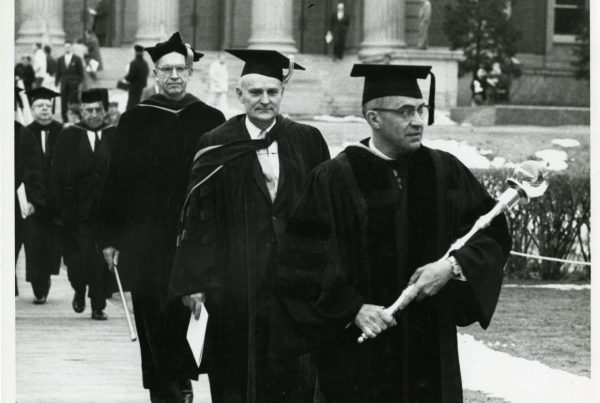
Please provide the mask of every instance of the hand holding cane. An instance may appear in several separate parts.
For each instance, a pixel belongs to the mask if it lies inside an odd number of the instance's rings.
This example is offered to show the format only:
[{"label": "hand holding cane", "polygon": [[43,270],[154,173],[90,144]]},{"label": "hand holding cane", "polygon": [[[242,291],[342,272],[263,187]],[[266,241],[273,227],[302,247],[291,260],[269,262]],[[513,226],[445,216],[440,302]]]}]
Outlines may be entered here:
[{"label": "hand holding cane", "polygon": [[[525,204],[529,203],[530,199],[539,197],[543,195],[547,188],[548,184],[544,177],[544,170],[538,162],[534,161],[525,161],[516,168],[512,177],[507,179],[508,188],[500,196],[495,206],[486,214],[480,217],[468,233],[454,242],[440,260],[446,260],[452,252],[462,248],[470,238],[474,236],[478,231],[489,226],[494,218],[500,214],[513,208],[518,204]],[[417,297],[419,291],[414,283],[406,288],[392,305],[384,310],[392,316],[398,311],[405,308],[409,303]],[[368,338],[363,332],[357,341],[360,343],[364,342]]]},{"label": "hand holding cane", "polygon": [[121,300],[124,309],[127,322],[130,334],[131,341],[136,341],[137,337],[134,329],[125,297],[120,279],[117,268],[117,264],[115,263],[113,268],[118,287]]},{"label": "hand holding cane", "polygon": [[130,334],[131,341],[136,341],[137,337],[133,326],[129,311],[118,272],[118,251],[113,249],[113,253],[109,253],[108,248],[104,251],[106,260],[109,254],[110,260],[109,260],[113,265],[109,264],[109,270],[114,272],[117,283],[122,304],[124,309],[127,322]]}]

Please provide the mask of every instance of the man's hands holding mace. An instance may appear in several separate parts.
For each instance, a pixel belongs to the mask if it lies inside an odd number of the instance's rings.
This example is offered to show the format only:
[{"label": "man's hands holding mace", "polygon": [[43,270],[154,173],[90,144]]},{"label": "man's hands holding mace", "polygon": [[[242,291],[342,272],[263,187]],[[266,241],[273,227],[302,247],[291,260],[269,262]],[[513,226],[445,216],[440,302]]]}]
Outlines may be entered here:
[{"label": "man's hands holding mace", "polygon": [[353,322],[363,331],[357,342],[361,343],[368,338],[374,338],[380,333],[388,328],[397,325],[393,316],[396,311],[403,309],[414,299],[419,301],[426,297],[435,295],[440,291],[453,276],[451,263],[446,259],[427,264],[417,269],[410,279],[408,286],[403,293],[406,298],[399,298],[398,303],[386,308],[380,306],[364,304]]}]

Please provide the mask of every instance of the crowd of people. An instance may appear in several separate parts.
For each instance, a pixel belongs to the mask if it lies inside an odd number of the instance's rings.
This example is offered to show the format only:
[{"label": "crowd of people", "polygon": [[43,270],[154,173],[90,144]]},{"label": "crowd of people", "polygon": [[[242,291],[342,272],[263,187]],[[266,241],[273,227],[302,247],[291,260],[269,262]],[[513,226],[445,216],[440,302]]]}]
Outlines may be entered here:
[{"label": "crowd of people", "polygon": [[[286,85],[306,68],[274,50],[229,49],[225,51],[245,62],[234,93],[245,112],[226,121],[222,111],[206,104],[187,90],[194,64],[204,57],[176,34],[152,47],[135,47],[136,61],[147,51],[153,62],[154,95],[130,104],[115,126],[106,122],[110,104],[105,88],[80,91],[80,120],[66,127],[52,119],[55,98],[72,95],[85,69],[69,51],[58,62],[56,77],[61,93],[42,87],[27,90],[34,121],[24,127],[15,121],[16,183],[26,191],[16,191],[17,249],[25,242],[27,281],[32,283],[35,304],[44,304],[62,255],[73,290],[72,310],[83,313],[89,296],[92,320],[107,320],[104,308],[113,289],[110,272],[118,265],[130,288],[141,354],[143,383],[153,402],[192,402],[191,380],[208,372],[212,402],[455,402],[463,400],[455,328],[476,322],[488,327],[497,302],[511,242],[503,215],[445,259],[438,259],[495,202],[465,166],[448,153],[427,148],[421,142],[426,126],[434,123],[435,86],[424,101],[417,81],[434,75],[430,66],[355,65],[349,76],[364,78],[362,110],[372,136],[349,146],[332,160],[324,135],[315,127],[286,118],[279,112]],[[185,337],[189,321],[199,319],[204,310],[210,313],[201,363],[199,367]],[[405,301],[396,315],[385,310],[409,284],[415,286],[415,301]],[[132,63],[127,74],[130,96],[144,98],[142,85],[133,85],[144,64]],[[20,110],[25,99],[16,88],[15,111]],[[214,64],[215,76],[222,77],[220,59]],[[224,88],[210,85],[218,100]]]}]

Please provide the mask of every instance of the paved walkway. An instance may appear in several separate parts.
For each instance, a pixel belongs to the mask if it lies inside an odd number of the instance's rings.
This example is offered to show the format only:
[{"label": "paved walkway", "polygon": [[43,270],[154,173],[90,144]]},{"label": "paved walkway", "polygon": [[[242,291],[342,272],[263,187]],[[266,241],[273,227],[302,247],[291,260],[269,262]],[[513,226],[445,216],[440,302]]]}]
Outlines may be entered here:
[{"label": "paved walkway", "polygon": [[[53,278],[48,302],[43,306],[34,305],[30,284],[24,281],[24,258],[21,254],[17,267],[21,295],[16,298],[16,372],[17,402],[22,403],[41,402],[45,403],[92,402],[149,402],[148,393],[142,386],[139,350],[139,343],[130,341],[124,312],[117,294],[108,303],[106,311],[110,319],[105,322],[92,321],[90,317],[89,300],[87,310],[81,314],[74,313],[71,307],[72,292],[64,270]],[[494,401],[559,403],[564,401],[593,402],[590,379],[547,367],[535,361],[530,361],[493,350],[476,341],[471,336],[459,335],[459,346],[466,402],[490,402]],[[211,403],[207,376],[194,383],[195,403]]]},{"label": "paved walkway", "polygon": [[[18,403],[85,402],[149,402],[148,392],[142,387],[139,344],[130,340],[125,316],[118,294],[108,301],[106,312],[109,317],[108,321],[92,321],[88,298],[85,312],[77,315],[71,308],[72,291],[64,268],[58,276],[53,276],[48,302],[44,305],[34,305],[30,284],[24,281],[24,258],[22,253],[17,266],[20,296],[16,298],[16,394]],[[204,375],[198,382],[194,382],[195,402],[210,403],[208,380]]]}]

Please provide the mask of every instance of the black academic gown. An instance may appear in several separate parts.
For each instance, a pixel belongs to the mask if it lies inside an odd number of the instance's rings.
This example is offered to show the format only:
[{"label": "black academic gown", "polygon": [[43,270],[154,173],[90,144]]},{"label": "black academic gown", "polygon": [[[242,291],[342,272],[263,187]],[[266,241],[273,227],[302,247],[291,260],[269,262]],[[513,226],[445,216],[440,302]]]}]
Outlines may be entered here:
[{"label": "black academic gown", "polygon": [[101,220],[103,224],[102,247],[113,246],[120,251],[119,264],[121,277],[130,282],[137,331],[140,343],[144,388],[153,388],[171,380],[197,378],[197,369],[185,337],[189,315],[181,301],[169,304],[167,300],[168,286],[176,243],[178,221],[189,177],[190,166],[198,147],[198,142],[204,133],[215,128],[225,121],[222,113],[188,93],[181,101],[174,102],[159,94],[149,98],[123,114],[119,122],[117,140],[114,148],[100,208]]},{"label": "black academic gown", "polygon": [[[89,286],[89,296],[92,301],[92,309],[101,310],[105,308],[105,299],[109,292],[110,273],[107,269],[101,252],[98,248],[98,207],[104,184],[112,147],[115,141],[116,131],[115,126],[102,126],[94,130],[81,123],[62,129],[55,146],[50,179],[53,183],[50,192],[54,207],[63,226],[62,247],[69,280],[74,290],[82,292]],[[102,131],[93,151],[87,131]]]},{"label": "black academic gown", "polygon": [[[33,284],[43,282],[47,283],[51,274],[59,274],[61,257],[58,227],[54,221],[54,213],[51,209],[43,207],[38,209],[35,213],[27,219],[27,228],[25,240],[25,247],[27,256],[26,265],[26,280]],[[62,129],[62,124],[53,120],[50,124],[43,126],[35,121],[23,129],[26,135],[35,139],[35,155],[42,169],[44,184],[46,191],[52,186],[50,179],[50,168],[55,146],[59,133]],[[42,136],[45,137],[45,153],[42,147]]]},{"label": "black academic gown", "polygon": [[[25,186],[28,201],[33,205],[35,209],[41,209],[46,205],[44,183],[40,161],[37,157],[35,140],[31,134],[27,132],[23,133],[23,127],[19,122],[15,121],[14,134],[14,160],[15,168],[14,175],[15,205],[15,261],[18,257],[18,254],[24,242],[25,236],[25,221],[22,217],[20,206],[17,195],[17,190],[21,185]],[[19,295],[16,285],[16,275],[15,277],[15,295]]]},{"label": "black academic gown", "polygon": [[[280,170],[277,194],[273,203],[265,185],[265,179],[256,155],[256,149],[267,147],[256,140],[251,141],[245,125],[245,114],[234,117],[202,139],[202,146],[226,145],[200,156],[195,162],[189,187],[188,202],[184,210],[181,236],[175,259],[171,284],[171,296],[179,301],[181,296],[201,292],[206,292],[206,306],[210,316],[203,356],[202,370],[209,373],[213,402],[267,402],[266,392],[275,390],[286,383],[285,376],[292,376],[288,371],[274,373],[267,369],[267,348],[270,336],[271,282],[276,264],[279,237],[285,229],[287,219],[299,195],[305,179],[315,166],[329,158],[328,149],[321,134],[316,128],[297,123],[279,115],[268,137],[277,139]],[[211,176],[214,169],[220,165],[224,166]],[[204,178],[211,178],[199,186]]]},{"label": "black academic gown", "polygon": [[333,160],[322,165],[313,172],[298,206],[290,218],[281,253],[277,279],[279,319],[277,323],[278,345],[272,347],[274,355],[297,354],[307,350],[316,351],[319,357],[319,385],[328,402],[462,402],[462,392],[455,326],[465,326],[477,321],[485,328],[489,324],[499,296],[504,264],[510,249],[510,241],[504,216],[497,217],[489,228],[479,233],[454,254],[468,280],[464,283],[453,279],[435,296],[411,304],[396,316],[397,326],[362,344],[356,343],[361,331],[352,323],[362,304],[391,305],[405,287],[410,277],[417,268],[441,258],[454,240],[466,233],[479,216],[488,211],[495,203],[467,168],[450,154],[422,147],[403,161],[392,166],[362,145],[349,147]]}]

